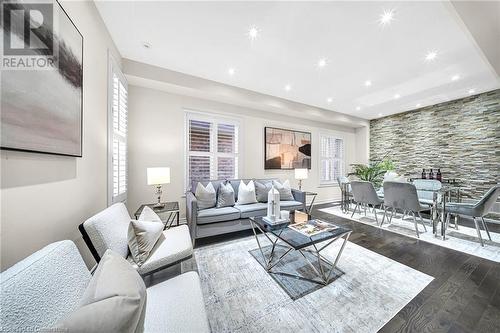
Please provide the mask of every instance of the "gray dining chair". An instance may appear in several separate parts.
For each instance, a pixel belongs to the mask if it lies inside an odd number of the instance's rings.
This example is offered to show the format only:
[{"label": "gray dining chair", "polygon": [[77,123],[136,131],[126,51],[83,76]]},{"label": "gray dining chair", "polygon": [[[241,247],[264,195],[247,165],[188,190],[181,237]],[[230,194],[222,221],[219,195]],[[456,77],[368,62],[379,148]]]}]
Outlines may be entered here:
[{"label": "gray dining chair", "polygon": [[347,184],[347,185],[345,188],[347,189],[347,193],[343,193],[348,200],[347,204],[349,209],[350,209],[352,197],[352,190],[349,179],[347,177],[343,176],[338,176],[337,179],[337,181],[341,191],[343,192],[344,186],[342,185]]},{"label": "gray dining chair", "polygon": [[484,216],[490,212],[500,195],[500,183],[487,190],[489,191],[476,203],[446,203],[445,207],[446,215],[446,223],[449,224],[450,215],[472,217],[474,222],[481,245],[484,246],[484,244],[479,225],[476,218],[480,218],[488,237],[491,242],[491,238],[487,224],[484,219]]},{"label": "gray dining chair", "polygon": [[360,206],[364,206],[365,217],[366,215],[366,207],[372,206],[376,222],[378,223],[377,213],[375,209],[378,205],[381,209],[381,207],[384,202],[383,200],[379,198],[374,187],[372,183],[367,181],[351,181],[351,187],[354,201],[356,205],[351,216],[352,218],[357,208],[361,214]]},{"label": "gray dining chair", "polygon": [[392,217],[395,211],[399,210],[412,215],[413,217],[414,224],[417,237],[419,238],[420,233],[418,229],[417,219],[415,214],[418,214],[420,221],[426,233],[427,230],[420,212],[423,211],[428,210],[428,207],[422,206],[419,201],[416,188],[413,184],[400,182],[385,181],[383,185],[384,189],[384,214],[381,225],[382,226],[386,217],[388,208],[391,208],[391,214],[389,222],[392,222]]}]

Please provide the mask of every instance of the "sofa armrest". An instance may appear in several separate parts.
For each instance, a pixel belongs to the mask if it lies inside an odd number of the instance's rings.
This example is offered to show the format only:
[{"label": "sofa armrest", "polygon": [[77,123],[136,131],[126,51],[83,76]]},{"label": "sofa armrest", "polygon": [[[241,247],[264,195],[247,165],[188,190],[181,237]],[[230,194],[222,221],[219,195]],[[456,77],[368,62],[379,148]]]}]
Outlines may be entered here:
[{"label": "sofa armrest", "polygon": [[306,195],[304,191],[301,191],[296,189],[292,189],[292,194],[295,200],[296,201],[301,202],[303,206],[302,210],[305,211],[306,211]]},{"label": "sofa armrest", "polygon": [[195,235],[196,229],[197,219],[198,209],[197,200],[194,194],[190,191],[189,190],[186,194],[186,218],[188,226],[190,231],[191,237],[194,240],[196,237],[196,233]]}]

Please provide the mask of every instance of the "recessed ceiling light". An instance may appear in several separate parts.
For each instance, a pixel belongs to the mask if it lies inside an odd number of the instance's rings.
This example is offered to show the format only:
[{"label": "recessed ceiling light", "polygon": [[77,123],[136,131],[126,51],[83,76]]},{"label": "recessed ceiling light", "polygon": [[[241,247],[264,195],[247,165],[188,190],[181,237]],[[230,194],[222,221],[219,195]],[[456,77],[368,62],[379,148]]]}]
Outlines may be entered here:
[{"label": "recessed ceiling light", "polygon": [[289,84],[285,85],[284,89],[287,91],[290,91],[291,90],[291,86],[292,85]]},{"label": "recessed ceiling light", "polygon": [[393,19],[394,21],[394,10],[392,9],[388,10],[384,10],[383,14],[380,15],[379,24],[383,26],[390,24]]},{"label": "recessed ceiling light", "polygon": [[372,82],[370,80],[366,80],[364,84],[366,87],[367,85],[367,87],[372,85]]},{"label": "recessed ceiling light", "polygon": [[417,108],[421,106],[420,102],[419,104],[418,102],[416,105]]},{"label": "recessed ceiling light", "polygon": [[380,117],[384,115],[381,113],[378,114],[379,118]]},{"label": "recessed ceiling light", "polygon": [[431,61],[435,60],[437,56],[437,52],[435,51],[430,51],[426,54],[425,59],[427,61]]},{"label": "recessed ceiling light", "polygon": [[323,58],[322,58],[318,60],[317,65],[318,68],[324,68],[327,64],[327,59]]},{"label": "recessed ceiling light", "polygon": [[328,98],[327,99],[327,103],[331,103],[333,100],[334,99],[330,97]]},{"label": "recessed ceiling light", "polygon": [[247,34],[249,39],[253,41],[254,40],[259,36],[259,30],[256,26],[252,26],[248,29]]},{"label": "recessed ceiling light", "polygon": [[357,111],[360,111],[361,109],[360,105],[359,107],[358,105],[356,108]]},{"label": "recessed ceiling light", "polygon": [[153,46],[151,44],[147,42],[143,42],[143,47],[147,49],[149,49]]},{"label": "recessed ceiling light", "polygon": [[394,99],[399,99],[401,96],[399,94],[395,94],[394,97]]},{"label": "recessed ceiling light", "polygon": [[228,70],[228,74],[231,76],[233,76],[235,73],[235,69],[233,68],[229,68]]},{"label": "recessed ceiling light", "polygon": [[475,93],[475,89],[469,89],[468,93],[470,94],[474,94]]},{"label": "recessed ceiling light", "polygon": [[460,79],[460,75],[456,74],[457,75],[453,75],[451,78],[452,81],[456,81]]}]

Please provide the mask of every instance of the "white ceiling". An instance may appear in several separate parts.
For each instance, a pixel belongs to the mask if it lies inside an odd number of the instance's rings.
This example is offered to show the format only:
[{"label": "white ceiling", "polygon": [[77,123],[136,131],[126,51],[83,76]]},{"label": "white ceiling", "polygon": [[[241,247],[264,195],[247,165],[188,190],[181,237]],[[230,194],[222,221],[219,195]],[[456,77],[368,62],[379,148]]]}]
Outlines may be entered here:
[{"label": "white ceiling", "polygon": [[[500,79],[449,2],[144,2],[98,1],[96,5],[122,56],[134,60],[274,96],[367,119],[371,119],[416,108],[417,104],[424,106],[467,96],[471,88],[477,93],[500,88]],[[390,25],[382,26],[378,21],[383,11],[394,9],[394,19]],[[253,25],[259,30],[259,36],[252,42],[246,32]],[[433,50],[437,52],[437,58],[430,63],[425,60],[426,53]],[[316,66],[319,58],[327,58],[327,65],[321,69]],[[228,74],[229,67],[236,68],[233,76]],[[366,80],[373,82],[369,88],[363,84]],[[287,92],[284,88],[289,83],[292,89]],[[144,41],[152,46],[148,49],[143,46]],[[459,75],[460,79],[452,81],[453,75]],[[331,103],[326,102],[329,97],[333,98]]]}]

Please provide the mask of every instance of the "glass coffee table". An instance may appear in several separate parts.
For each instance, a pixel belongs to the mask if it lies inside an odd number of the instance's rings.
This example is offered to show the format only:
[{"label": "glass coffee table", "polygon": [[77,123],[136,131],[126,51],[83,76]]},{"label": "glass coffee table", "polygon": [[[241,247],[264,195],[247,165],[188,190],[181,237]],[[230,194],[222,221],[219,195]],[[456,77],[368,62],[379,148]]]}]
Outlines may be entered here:
[{"label": "glass coffee table", "polygon": [[[291,221],[276,225],[269,224],[260,217],[250,217],[250,221],[254,235],[264,262],[263,266],[269,274],[284,274],[286,273],[274,271],[273,268],[292,251],[297,251],[308,265],[315,273],[316,278],[307,278],[303,276],[292,276],[297,278],[306,280],[327,286],[331,279],[332,273],[335,269],[344,249],[352,230],[348,228],[334,224],[328,221],[320,220],[336,227],[334,230],[324,231],[318,234],[312,236],[308,236],[298,231],[292,229],[288,226],[294,223],[294,217],[292,213],[290,216]],[[343,239],[343,242],[334,261],[332,262],[323,256],[320,252],[339,239]],[[271,249],[266,257],[261,242],[256,231],[258,230],[267,238],[270,243]],[[287,249],[277,258],[275,258],[276,251],[276,246],[283,246]],[[311,260],[305,252],[313,254],[315,259]],[[309,215],[309,219],[315,219],[314,217]]]}]

